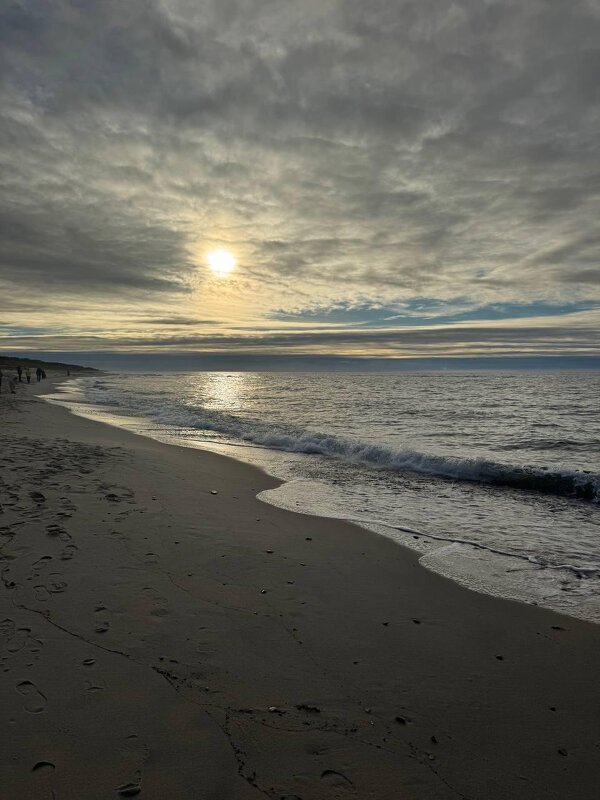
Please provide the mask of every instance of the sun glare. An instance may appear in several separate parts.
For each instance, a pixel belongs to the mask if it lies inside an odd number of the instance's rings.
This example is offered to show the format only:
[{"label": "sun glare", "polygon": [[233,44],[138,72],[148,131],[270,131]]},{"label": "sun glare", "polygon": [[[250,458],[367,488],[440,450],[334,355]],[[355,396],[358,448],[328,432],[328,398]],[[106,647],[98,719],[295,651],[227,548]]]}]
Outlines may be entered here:
[{"label": "sun glare", "polygon": [[224,277],[230,274],[235,267],[235,259],[229,251],[222,249],[218,249],[209,252],[207,258],[209,267],[213,273],[219,277]]}]

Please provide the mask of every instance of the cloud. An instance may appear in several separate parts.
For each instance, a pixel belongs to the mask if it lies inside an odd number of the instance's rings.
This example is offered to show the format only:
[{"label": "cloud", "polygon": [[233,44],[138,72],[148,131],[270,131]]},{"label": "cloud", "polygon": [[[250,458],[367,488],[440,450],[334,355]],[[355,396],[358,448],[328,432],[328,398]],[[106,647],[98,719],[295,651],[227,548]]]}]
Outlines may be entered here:
[{"label": "cloud", "polygon": [[137,323],[148,324],[171,327],[172,326],[194,326],[213,325],[218,322],[214,320],[204,320],[195,318],[173,317],[159,318],[161,317],[149,317],[145,318],[140,318],[136,320]]},{"label": "cloud", "polygon": [[15,349],[41,351],[63,351],[68,343],[78,351],[102,351],[132,353],[170,353],[201,352],[205,354],[260,355],[326,355],[331,353],[351,357],[404,358],[430,356],[569,355],[594,355],[600,347],[600,313],[597,309],[570,313],[557,318],[544,316],[514,320],[486,320],[439,325],[406,326],[391,328],[317,328],[301,330],[287,329],[238,332],[234,330],[219,334],[201,333],[146,335],[91,336],[67,337],[59,335],[30,335],[19,331],[12,339]]},{"label": "cloud", "polygon": [[[126,342],[128,318],[150,337],[163,326],[213,323],[215,336],[228,336],[233,324],[259,324],[278,312],[296,314],[317,305],[334,308],[365,303],[395,306],[421,297],[451,308],[465,303],[475,311],[495,303],[573,303],[600,297],[598,138],[600,12],[594,2],[554,0],[459,0],[451,4],[438,0],[306,0],[300,4],[267,0],[136,0],[95,3],[11,0],[0,11],[0,313],[10,321],[21,321],[28,307],[49,327],[63,323],[69,335],[113,338],[116,318]],[[230,246],[239,260],[238,276],[227,284],[211,281],[203,266],[206,251],[215,246]],[[330,348],[351,346],[340,338],[329,338]]]}]

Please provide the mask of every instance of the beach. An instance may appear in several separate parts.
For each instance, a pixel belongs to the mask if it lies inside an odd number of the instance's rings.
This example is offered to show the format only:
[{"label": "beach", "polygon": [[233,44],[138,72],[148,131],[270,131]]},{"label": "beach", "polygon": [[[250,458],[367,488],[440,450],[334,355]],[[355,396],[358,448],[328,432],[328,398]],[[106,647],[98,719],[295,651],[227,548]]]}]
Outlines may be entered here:
[{"label": "beach", "polygon": [[475,593],[421,566],[415,553],[386,538],[345,522],[295,513],[260,502],[255,495],[278,482],[258,469],[211,452],[166,444],[75,415],[36,396],[37,386],[0,396],[1,509],[0,668],[4,726],[0,760],[0,797],[10,800],[140,797],[152,800],[262,798],[308,800],[353,797],[369,800],[416,799],[593,798],[597,792],[600,721],[599,709],[600,639],[597,626],[535,607]]}]

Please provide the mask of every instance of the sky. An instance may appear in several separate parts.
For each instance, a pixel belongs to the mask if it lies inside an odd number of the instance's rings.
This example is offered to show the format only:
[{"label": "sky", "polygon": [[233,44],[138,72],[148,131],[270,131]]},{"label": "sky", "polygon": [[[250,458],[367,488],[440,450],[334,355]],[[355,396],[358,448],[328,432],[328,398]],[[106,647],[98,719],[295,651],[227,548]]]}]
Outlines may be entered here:
[{"label": "sky", "polygon": [[[168,0],[4,0],[0,5],[0,348],[3,352],[190,353],[246,358],[585,358],[600,355],[600,2],[593,0]],[[210,270],[207,257],[216,249],[225,249],[237,261],[234,271],[223,277]]]}]

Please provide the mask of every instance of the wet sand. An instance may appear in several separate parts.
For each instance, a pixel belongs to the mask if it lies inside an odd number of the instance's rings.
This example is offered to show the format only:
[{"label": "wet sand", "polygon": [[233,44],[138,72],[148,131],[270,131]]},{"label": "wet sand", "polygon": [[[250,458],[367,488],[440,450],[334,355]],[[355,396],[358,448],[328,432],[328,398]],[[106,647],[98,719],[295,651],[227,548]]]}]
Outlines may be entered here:
[{"label": "wet sand", "polygon": [[0,667],[3,731],[0,747],[0,797],[7,800],[98,800],[133,796],[155,800],[264,798],[314,800],[353,797],[368,800],[591,798],[597,796],[600,749],[600,634],[598,627],[530,606],[476,594],[420,567],[415,554],[382,537],[346,523],[295,514],[259,502],[255,494],[278,483],[254,468],[212,453],[167,445],[74,415],[35,396],[34,385],[0,398]]}]

